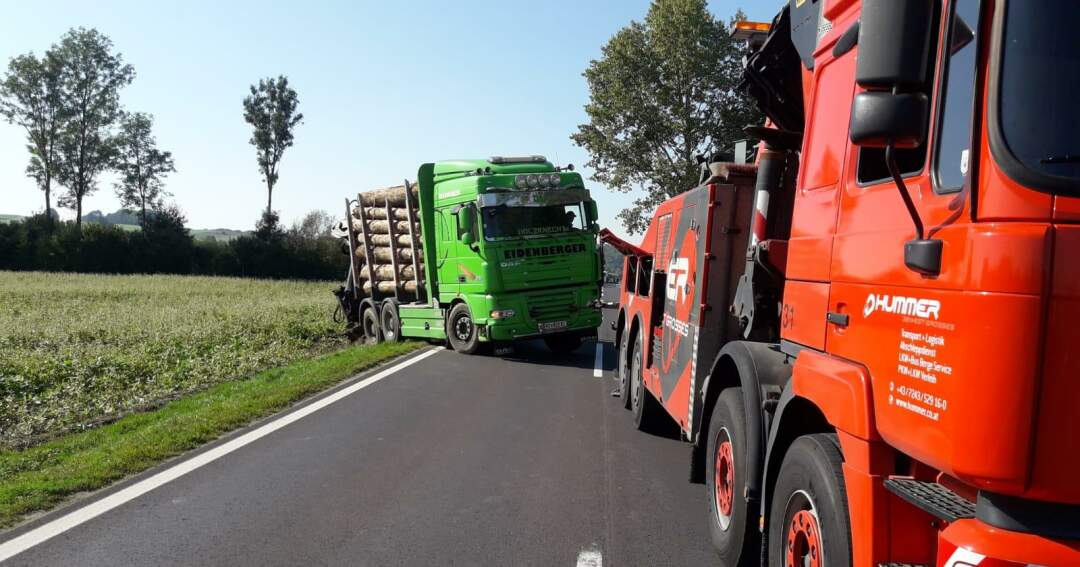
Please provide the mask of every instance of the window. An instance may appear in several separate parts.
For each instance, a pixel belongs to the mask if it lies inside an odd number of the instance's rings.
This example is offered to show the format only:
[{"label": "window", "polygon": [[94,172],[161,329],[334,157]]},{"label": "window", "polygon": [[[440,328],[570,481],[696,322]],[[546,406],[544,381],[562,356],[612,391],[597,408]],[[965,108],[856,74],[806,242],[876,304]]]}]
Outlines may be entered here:
[{"label": "window", "polygon": [[[859,184],[864,185],[880,183],[891,178],[885,159],[885,150],[880,148],[860,148],[857,172],[857,180]],[[927,143],[918,148],[910,149],[897,149],[894,153],[901,174],[905,177],[923,172],[927,159]],[[931,36],[926,80],[916,91],[927,93],[932,93],[938,50],[938,34],[934,32]],[[936,30],[940,29],[941,2],[934,2],[934,10],[935,18],[931,29]]]},{"label": "window", "polygon": [[948,43],[949,49],[945,56],[942,92],[939,98],[940,120],[937,129],[937,152],[935,160],[936,190],[941,194],[961,191],[970,166],[975,92],[977,46],[976,35],[978,29],[981,0],[954,0]]},{"label": "window", "polygon": [[485,237],[490,240],[537,237],[581,232],[586,229],[584,216],[581,203],[540,207],[526,207],[504,206],[484,207],[482,216]]},{"label": "window", "polygon": [[625,280],[624,284],[627,292],[632,294],[636,293],[638,258],[634,256],[627,257]]},{"label": "window", "polygon": [[1012,0],[1005,4],[1004,27],[1000,50],[996,120],[1001,142],[994,142],[994,152],[1012,176],[1032,187],[1076,195],[1080,169],[1080,145],[1076,133],[1080,123],[1080,107],[1077,103],[1075,83],[1080,67],[1080,3],[1060,1],[1035,6],[1031,3]]},{"label": "window", "polygon": [[653,259],[650,257],[643,257],[640,261],[638,272],[638,280],[637,285],[638,295],[642,297],[648,297],[650,293],[651,280],[653,269]]}]

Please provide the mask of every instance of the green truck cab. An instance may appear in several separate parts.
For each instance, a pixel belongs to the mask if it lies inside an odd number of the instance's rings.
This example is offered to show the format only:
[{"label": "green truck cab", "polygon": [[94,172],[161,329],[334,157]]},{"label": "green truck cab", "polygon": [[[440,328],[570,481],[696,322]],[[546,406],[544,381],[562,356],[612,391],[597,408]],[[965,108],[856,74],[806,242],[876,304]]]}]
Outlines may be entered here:
[{"label": "green truck cab", "polygon": [[[365,277],[363,257],[375,257],[376,251],[354,253],[350,279],[338,294],[349,320],[367,340],[395,340],[412,337],[448,341],[455,350],[472,354],[483,344],[542,338],[556,353],[576,350],[583,338],[595,336],[601,322],[600,295],[602,269],[597,248],[597,209],[578,172],[557,168],[540,155],[515,158],[494,157],[487,160],[462,160],[423,164],[419,169],[416,187],[406,184],[407,205],[420,234],[412,234],[413,240],[391,233],[391,243],[415,243],[412,255],[391,251],[395,260],[408,265],[411,257],[420,257],[412,277],[368,287],[355,284]],[[349,246],[362,247],[378,238],[356,229]],[[387,200],[385,218],[394,218],[393,204]],[[347,203],[350,212],[364,199]],[[393,274],[402,273],[399,264],[393,265]]]}]

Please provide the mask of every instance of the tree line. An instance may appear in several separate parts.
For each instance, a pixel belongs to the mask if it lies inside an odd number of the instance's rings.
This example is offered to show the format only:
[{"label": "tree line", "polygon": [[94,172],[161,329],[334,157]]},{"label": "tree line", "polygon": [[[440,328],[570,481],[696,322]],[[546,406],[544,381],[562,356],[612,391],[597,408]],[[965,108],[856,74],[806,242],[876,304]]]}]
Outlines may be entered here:
[{"label": "tree line", "polygon": [[41,214],[14,222],[0,223],[0,270],[69,271],[73,272],[125,274],[144,273],[227,276],[285,279],[336,280],[345,274],[349,259],[342,251],[342,241],[331,236],[330,231],[336,220],[325,212],[313,211],[287,228],[260,222],[257,232],[224,242],[210,239],[195,239],[185,226],[186,220],[178,208],[166,205],[148,213],[140,231],[125,230],[118,226],[90,224],[79,227],[73,222],[56,222]]},{"label": "tree line", "polygon": [[[298,95],[284,76],[260,80],[243,100],[243,118],[252,128],[251,144],[255,147],[258,167],[267,189],[267,207],[256,223],[254,234],[223,243],[195,240],[185,226],[186,218],[177,204],[167,202],[166,178],[177,170],[172,153],[159,148],[153,132],[154,119],[150,113],[129,111],[120,104],[120,91],[135,79],[135,70],[116,52],[110,39],[94,29],[76,28],[67,32],[40,57],[31,52],[12,58],[0,83],[0,117],[24,130],[30,158],[25,171],[45,197],[42,215],[0,226],[0,269],[81,271],[86,272],[199,274],[326,279],[339,277],[348,262],[330,234],[330,216],[316,210],[288,228],[283,228],[271,202],[285,150],[293,145],[295,127],[302,123]],[[100,177],[108,171],[115,175],[114,189],[123,209],[136,215],[141,231],[133,232],[99,224],[84,226],[84,200],[99,189]],[[74,211],[74,222],[59,222],[54,205]]]}]

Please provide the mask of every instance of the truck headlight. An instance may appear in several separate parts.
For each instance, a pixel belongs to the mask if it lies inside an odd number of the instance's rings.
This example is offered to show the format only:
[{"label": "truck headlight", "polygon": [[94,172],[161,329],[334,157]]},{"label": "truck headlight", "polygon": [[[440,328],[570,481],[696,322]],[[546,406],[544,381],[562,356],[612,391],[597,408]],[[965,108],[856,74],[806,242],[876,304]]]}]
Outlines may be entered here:
[{"label": "truck headlight", "polygon": [[515,313],[514,309],[507,309],[503,310],[494,310],[490,312],[490,318],[498,320],[504,319],[508,319],[514,317]]},{"label": "truck headlight", "polygon": [[527,176],[527,183],[530,188],[534,188],[538,187],[539,183],[539,179],[537,175],[533,174]]}]

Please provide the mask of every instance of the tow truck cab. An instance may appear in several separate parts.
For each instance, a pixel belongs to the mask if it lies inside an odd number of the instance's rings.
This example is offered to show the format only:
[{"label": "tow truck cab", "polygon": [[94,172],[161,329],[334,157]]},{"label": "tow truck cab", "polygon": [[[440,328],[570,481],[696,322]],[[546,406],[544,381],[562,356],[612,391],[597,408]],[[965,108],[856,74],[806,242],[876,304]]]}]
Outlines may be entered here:
[{"label": "tow truck cab", "polygon": [[[672,249],[649,243],[665,223],[663,204],[643,242],[627,261],[620,319],[620,373],[631,373],[635,323],[651,341],[671,326],[688,330],[690,381],[666,383],[661,375],[680,360],[655,357],[656,347],[644,348],[643,385],[695,446],[695,475],[709,482],[717,533],[745,526],[776,566],[812,558],[812,544],[850,542],[849,558],[833,555],[826,565],[1080,565],[1080,424],[1075,407],[1080,396],[1074,326],[1080,316],[1080,112],[1073,92],[1080,70],[1080,4],[1063,0],[1037,3],[1014,0],[791,0],[765,32],[745,34],[754,46],[747,58],[746,85],[770,121],[751,132],[761,139],[751,200],[729,175],[705,187],[727,186],[752,213],[721,236],[747,234],[746,268],[728,297],[698,300],[682,319],[674,305],[642,301],[641,283],[674,277]],[[786,515],[784,503],[803,502],[786,493],[785,464],[804,438],[836,439],[841,460],[843,498],[817,500]],[[748,464],[712,451],[725,445],[709,438],[718,403],[729,388],[738,389],[748,416],[739,428]],[[721,464],[744,471],[733,488],[718,472]],[[700,268],[702,288],[731,279]],[[836,511],[845,518],[841,536],[823,519]],[[732,518],[732,500],[743,500],[747,518]],[[739,342],[728,338],[732,316],[739,326]],[[703,348],[705,337],[718,337],[717,348]],[[725,558],[739,553],[717,546]]]}]

